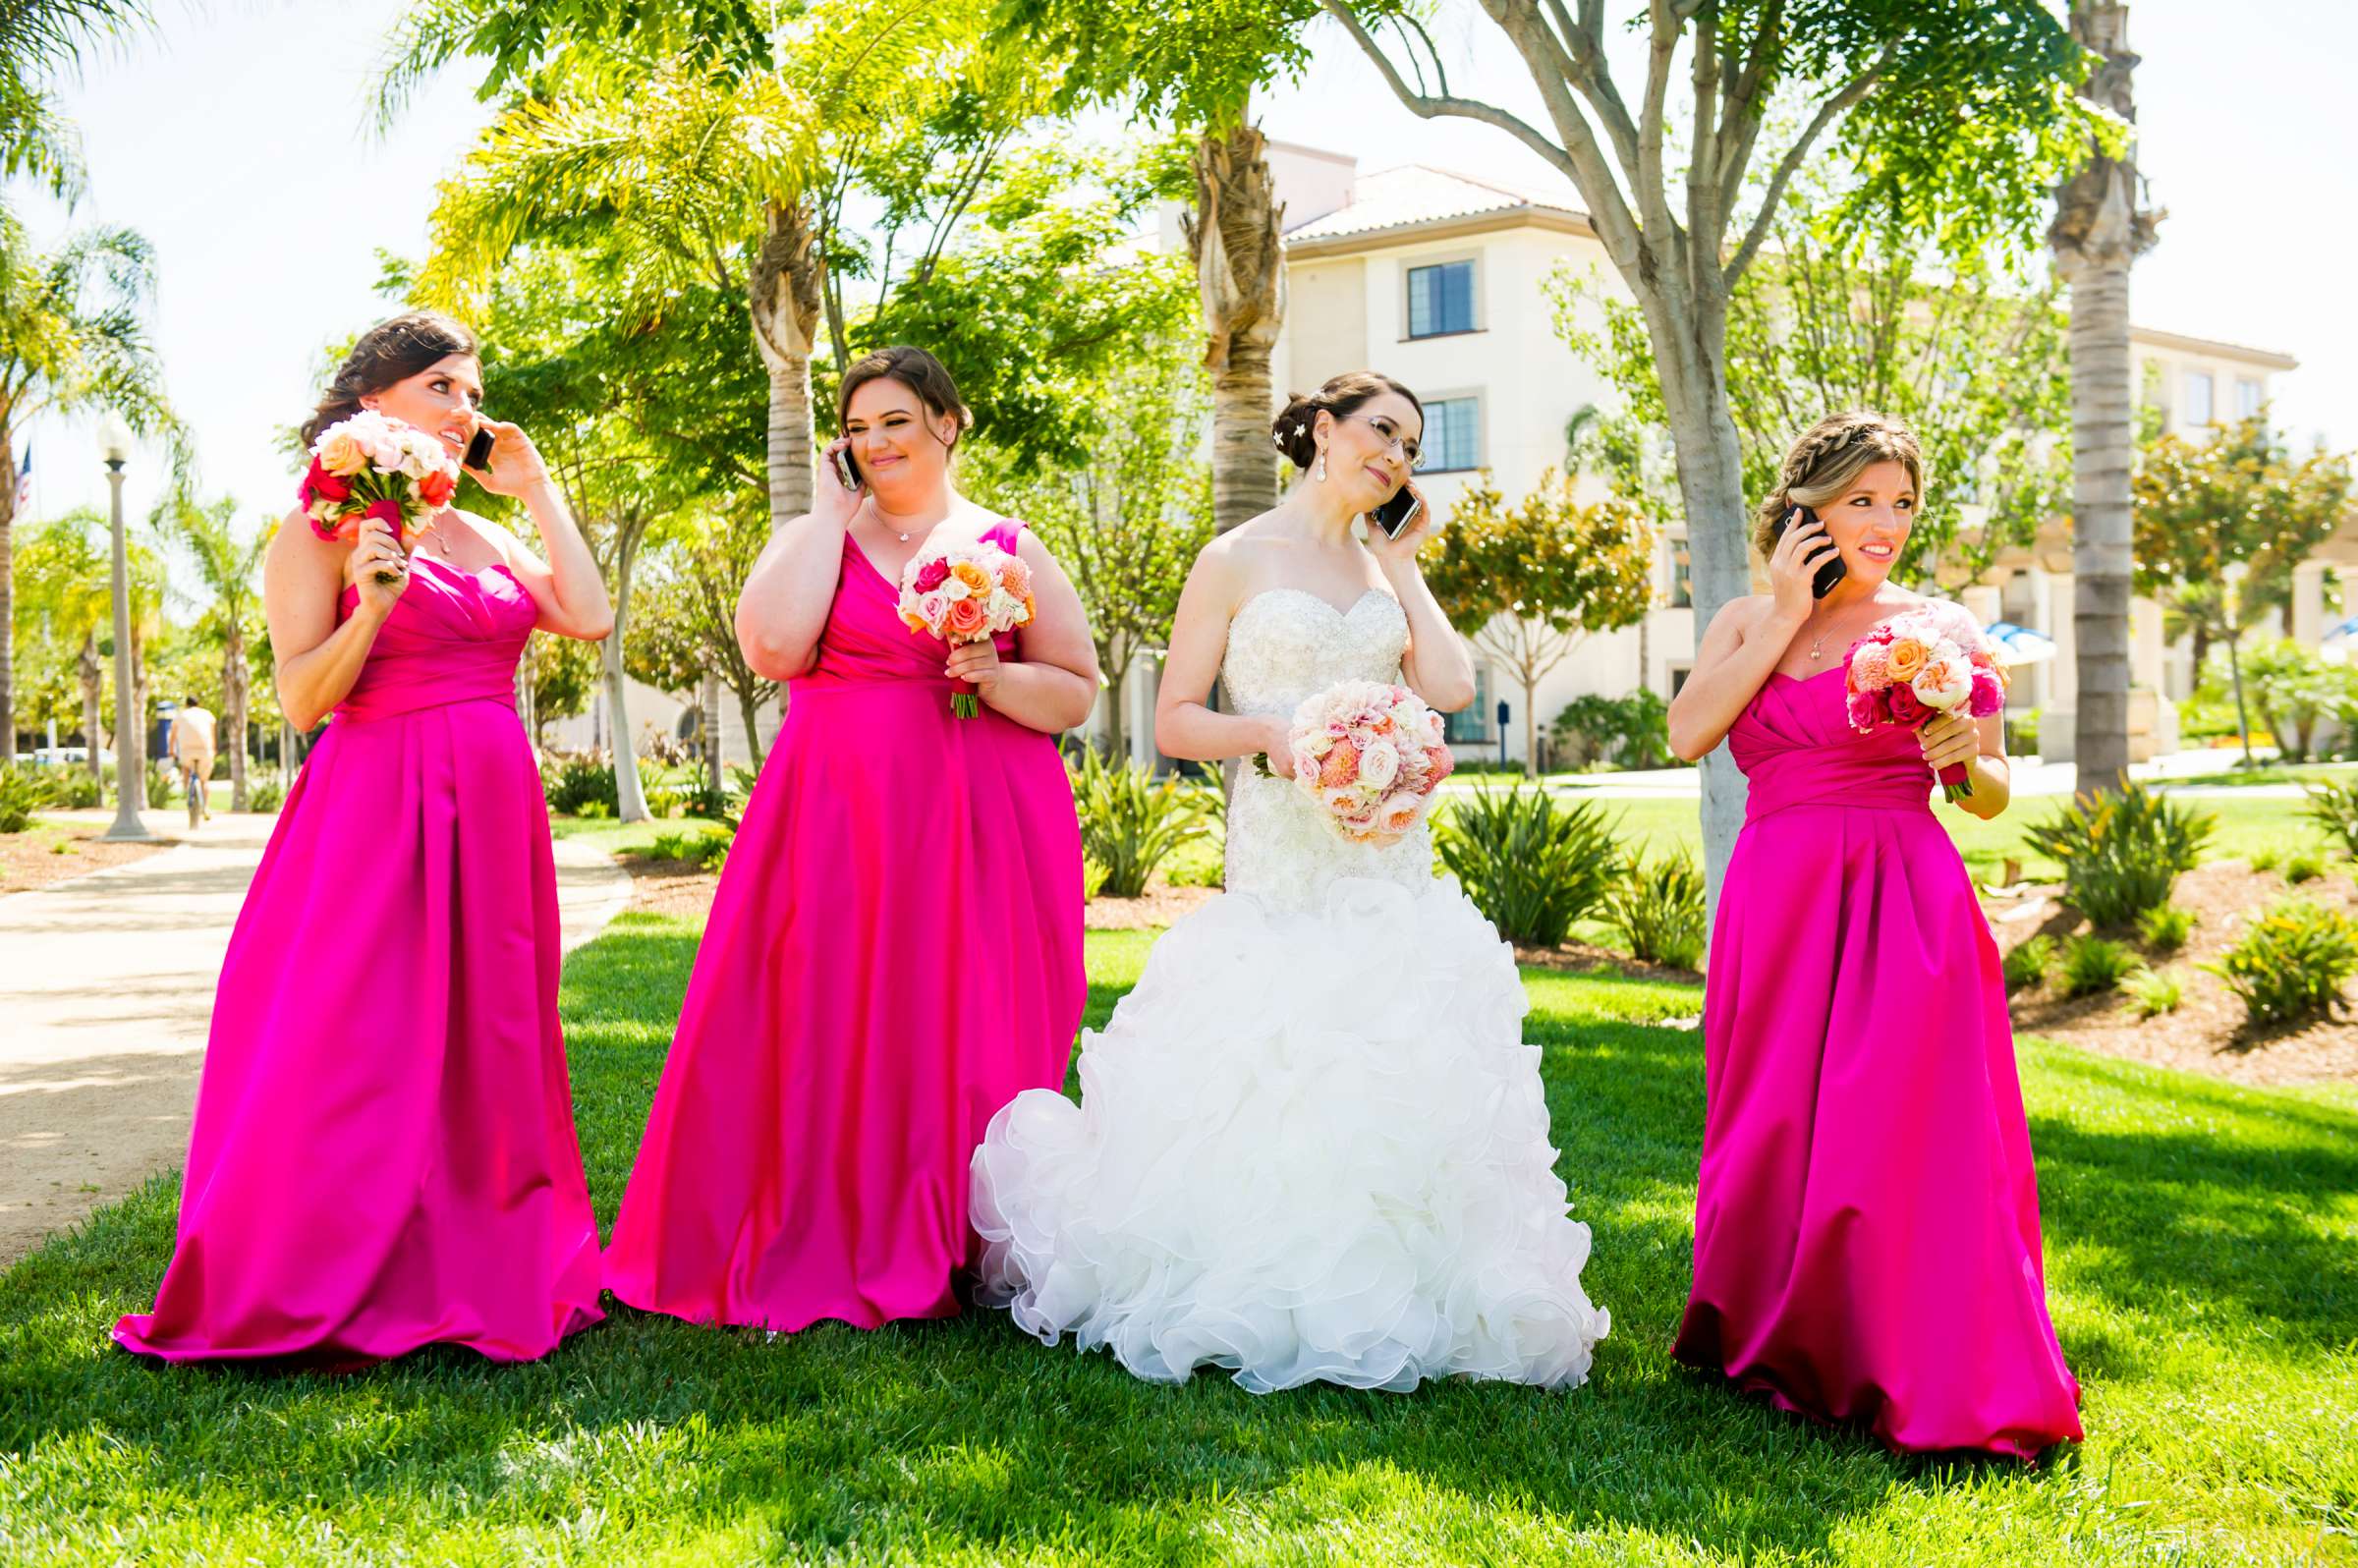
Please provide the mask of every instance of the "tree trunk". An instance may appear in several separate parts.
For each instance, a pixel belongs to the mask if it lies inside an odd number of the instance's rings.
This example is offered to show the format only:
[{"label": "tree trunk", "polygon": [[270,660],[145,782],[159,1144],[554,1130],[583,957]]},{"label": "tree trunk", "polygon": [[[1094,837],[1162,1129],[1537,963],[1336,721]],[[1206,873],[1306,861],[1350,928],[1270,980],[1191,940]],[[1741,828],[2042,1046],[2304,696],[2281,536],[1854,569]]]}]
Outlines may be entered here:
[{"label": "tree trunk", "polygon": [[701,686],[700,702],[702,712],[706,787],[717,800],[724,781],[723,741],[720,701],[721,684],[717,671],[707,670]]},{"label": "tree trunk", "polygon": [[1197,209],[1182,219],[1197,270],[1201,310],[1213,385],[1212,472],[1215,532],[1224,532],[1274,507],[1279,496],[1278,464],[1270,427],[1276,405],[1269,370],[1270,353],[1282,327],[1287,296],[1281,232],[1283,211],[1263,153],[1264,140],[1241,115],[1235,127],[1206,132],[1190,159],[1197,186]]},{"label": "tree trunk", "polygon": [[1537,748],[1536,702],[1537,675],[1527,666],[1520,672],[1524,710],[1526,741],[1525,776],[1536,782],[1541,775]]},{"label": "tree trunk", "polygon": [[13,640],[14,614],[13,576],[13,527],[16,496],[17,475],[7,412],[0,408],[0,766],[12,761],[15,752]]},{"label": "tree trunk", "polygon": [[[2073,519],[2077,682],[2075,727],[2077,779],[2084,792],[2117,788],[2127,768],[2132,514],[2130,471],[2134,438],[2128,295],[2131,265],[2154,242],[2155,215],[2139,206],[2133,148],[2119,160],[2097,152],[2057,193],[2057,214],[2049,233],[2058,276],[2070,290],[2069,351],[2071,360],[2074,446]],[[2128,122],[2135,120],[2130,75],[2138,60],[2126,47],[2126,8],[2115,0],[2072,0],[2070,22],[2074,39],[2099,57],[2082,93]]]},{"label": "tree trunk", "polygon": [[[651,819],[638,770],[633,734],[628,715],[623,651],[631,595],[637,541],[634,535],[617,539],[612,628],[600,646],[601,674],[607,698],[617,788],[617,818],[625,823]],[[634,530],[642,525],[627,523],[619,527]]]},{"label": "tree trunk", "polygon": [[1133,657],[1117,666],[1114,661],[1114,650],[1109,644],[1098,647],[1099,668],[1107,673],[1108,738],[1112,758],[1125,761],[1129,759],[1129,738],[1126,709],[1126,680]]},{"label": "tree trunk", "polygon": [[763,748],[759,738],[757,720],[758,707],[757,687],[750,683],[738,689],[737,693],[752,767],[758,774],[763,762]]},{"label": "tree trunk", "polygon": [[749,290],[756,346],[770,381],[765,476],[773,531],[812,508],[814,452],[810,364],[821,297],[820,265],[814,253],[808,205],[771,203],[766,207],[766,236],[750,273]]},{"label": "tree trunk", "polygon": [[2237,709],[2239,738],[2243,755],[2243,765],[2248,768],[2256,766],[2249,740],[2250,725],[2245,691],[2241,674],[2237,639],[2230,638],[2226,642],[2231,680]]},{"label": "tree trunk", "polygon": [[249,811],[247,776],[247,674],[245,666],[242,631],[232,619],[224,643],[224,722],[229,731],[228,746],[232,791],[230,810],[235,813]]},{"label": "tree trunk", "polygon": [[96,651],[94,634],[85,633],[80,655],[80,671],[84,701],[84,728],[87,766],[94,780],[103,778],[100,755],[100,735],[102,693],[102,678],[100,662]]}]

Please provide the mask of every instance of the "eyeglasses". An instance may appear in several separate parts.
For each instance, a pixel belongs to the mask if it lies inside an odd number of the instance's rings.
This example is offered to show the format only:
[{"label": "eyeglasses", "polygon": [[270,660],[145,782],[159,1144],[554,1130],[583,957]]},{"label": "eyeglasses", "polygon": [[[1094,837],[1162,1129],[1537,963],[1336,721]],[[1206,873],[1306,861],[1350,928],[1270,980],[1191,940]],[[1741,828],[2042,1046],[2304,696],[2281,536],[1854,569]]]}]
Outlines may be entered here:
[{"label": "eyeglasses", "polygon": [[1384,417],[1353,413],[1342,417],[1368,423],[1388,447],[1397,451],[1401,458],[1412,471],[1422,470],[1427,456],[1417,439],[1402,436],[1390,420]]}]

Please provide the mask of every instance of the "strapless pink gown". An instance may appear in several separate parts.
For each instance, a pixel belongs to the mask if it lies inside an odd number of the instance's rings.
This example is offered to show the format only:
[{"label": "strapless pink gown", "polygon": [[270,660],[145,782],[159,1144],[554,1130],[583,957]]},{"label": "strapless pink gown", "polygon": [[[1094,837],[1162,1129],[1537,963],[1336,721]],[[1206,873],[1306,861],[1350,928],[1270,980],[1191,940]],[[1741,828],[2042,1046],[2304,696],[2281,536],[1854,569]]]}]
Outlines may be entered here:
[{"label": "strapless pink gown", "polygon": [[1731,753],[1750,782],[1748,813],[1721,893],[1706,993],[1707,1111],[1696,1216],[1695,1278],[1675,1353],[1819,1421],[1863,1423],[1894,1450],[1972,1449],[2024,1457],[2080,1434],[2078,1392],[2046,1309],[2038,1196],[1998,955],[1957,852],[1928,804],[1933,781],[1912,732],[1892,725],[1863,735],[1848,726],[1838,669],[1802,681],[1774,674],[1730,731]]},{"label": "strapless pink gown", "polygon": [[175,1361],[286,1357],[345,1363],[390,1358],[430,1343],[458,1343],[496,1361],[533,1360],[599,1316],[596,1229],[578,1150],[556,1002],[561,949],[548,822],[534,759],[513,706],[513,670],[536,616],[533,602],[505,567],[468,575],[421,554],[357,683],[289,793],[235,927],[223,966],[196,1110],[173,1258],[151,1313],[121,1317],[114,1335],[127,1348]]},{"label": "strapless pink gown", "polygon": [[[624,1303],[692,1319],[794,1331],[826,1317],[863,1327],[957,1313],[951,1278],[977,1247],[968,1219],[969,1162],[993,1113],[1025,1090],[1062,1087],[1085,998],[1081,848],[1070,785],[1053,739],[985,709],[972,720],[952,719],[943,643],[909,632],[893,613],[898,591],[848,538],[815,670],[793,682],[787,719],[754,793],[727,862],[605,1261],[605,1283]],[[987,535],[1012,553],[1019,525],[1008,522]]]}]

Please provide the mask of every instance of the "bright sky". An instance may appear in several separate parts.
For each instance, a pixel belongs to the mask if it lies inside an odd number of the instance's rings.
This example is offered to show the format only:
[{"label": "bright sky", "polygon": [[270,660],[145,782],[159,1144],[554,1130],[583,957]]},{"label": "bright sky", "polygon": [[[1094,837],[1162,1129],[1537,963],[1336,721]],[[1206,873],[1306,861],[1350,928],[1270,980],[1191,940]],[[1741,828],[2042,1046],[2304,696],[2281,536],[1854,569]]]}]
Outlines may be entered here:
[{"label": "bright sky", "polygon": [[[386,28],[403,7],[390,0],[299,4],[214,0],[202,14],[169,11],[160,34],[92,69],[62,96],[84,138],[90,192],[71,218],[43,198],[22,197],[36,231],[56,235],[70,222],[131,225],[154,243],[163,279],[156,323],[172,395],[195,428],[205,489],[276,515],[294,482],[273,436],[311,406],[322,345],[384,313],[373,288],[378,249],[421,254],[434,182],[454,165],[484,117],[460,71],[421,98],[394,137],[380,140],[365,125],[364,97]],[[2142,325],[2291,352],[2303,366],[2279,379],[2277,417],[2303,441],[2319,431],[2338,447],[2358,446],[2358,291],[2348,283],[2348,257],[2358,253],[2358,175],[2349,156],[2347,63],[2358,58],[2358,9],[2335,0],[2285,0],[2224,12],[2212,0],[2137,0],[2132,11],[2144,169],[2168,221],[2133,279],[2133,316]],[[1468,122],[1422,122],[1402,111],[1347,39],[1325,27],[1305,80],[1270,90],[1261,108],[1271,137],[1356,153],[1363,171],[1421,161],[1543,186],[1558,177],[1506,134]],[[37,516],[104,499],[91,426],[49,420],[31,431]],[[1529,79],[1470,5],[1454,33],[1453,84],[1529,102]],[[160,487],[156,456],[135,462],[126,492],[134,516],[143,516]]]}]

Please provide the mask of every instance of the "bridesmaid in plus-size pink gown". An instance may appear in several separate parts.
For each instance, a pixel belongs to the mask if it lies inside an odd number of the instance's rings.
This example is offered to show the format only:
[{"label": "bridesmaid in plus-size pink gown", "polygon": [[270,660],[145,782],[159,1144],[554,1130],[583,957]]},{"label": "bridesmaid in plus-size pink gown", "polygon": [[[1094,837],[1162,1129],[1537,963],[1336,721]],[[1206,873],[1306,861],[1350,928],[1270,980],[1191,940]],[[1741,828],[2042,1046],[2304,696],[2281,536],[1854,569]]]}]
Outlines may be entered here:
[{"label": "bridesmaid in plus-size pink gown", "polygon": [[[828,1317],[861,1327],[956,1314],[951,1276],[971,1262],[968,1166],[991,1115],[1022,1091],[1062,1086],[1084,1002],[1082,853],[1070,786],[1053,736],[985,704],[976,718],[953,718],[942,642],[907,629],[894,613],[899,591],[859,541],[915,555],[921,521],[895,534],[835,485],[830,448],[818,514],[790,523],[746,592],[763,600],[765,576],[819,568],[812,601],[826,606],[811,664],[792,677],[787,716],[733,842],[605,1261],[605,1283],[622,1302],[689,1319],[792,1331]],[[847,424],[877,505],[941,506],[946,447],[923,432],[928,415],[954,435],[955,396],[928,358],[915,386],[862,364],[846,381]],[[1084,715],[1095,685],[1061,670],[1069,723]],[[1020,523],[1000,521],[980,535],[1014,554],[1025,548]],[[995,648],[1012,659],[1019,635],[1001,635]]]},{"label": "bridesmaid in plus-size pink gown", "polygon": [[[1881,415],[1831,415],[1797,445],[1770,514],[1787,501],[1822,508],[1825,522],[1764,537],[1778,593],[1733,603],[1713,625],[1671,716],[1674,745],[1694,756],[1739,700],[1725,739],[1749,785],[1747,812],[1720,894],[1705,996],[1706,1117],[1696,1212],[1694,1282],[1674,1353],[1814,1420],[1860,1423],[1898,1451],[1974,1450],[2025,1458],[2080,1433],[2078,1395],[2046,1305],[2037,1186],[1998,955],[1956,847],[1930,805],[1934,758],[1969,758],[1983,814],[2004,809],[2010,783],[1993,718],[1857,731],[1849,723],[1841,659],[1852,641],[1900,608],[1976,627],[1960,607],[1885,592],[1880,581],[1908,533],[1921,468],[1913,436]],[[1854,579],[1812,602],[1809,578],[1829,538]],[[1821,667],[1802,678],[1770,665],[1805,659]]]},{"label": "bridesmaid in plus-size pink gown", "polygon": [[[332,700],[335,716],[287,796],[225,953],[196,1111],[173,1257],[151,1312],[122,1317],[114,1335],[127,1348],[171,1361],[276,1358],[351,1366],[447,1341],[500,1362],[535,1359],[599,1317],[596,1232],[577,1145],[556,1000],[561,949],[548,822],[534,756],[513,704],[517,659],[535,624],[590,630],[607,611],[593,567],[526,438],[500,425],[490,470],[527,502],[558,565],[552,572],[500,531],[443,512],[406,562],[382,529],[354,549],[310,537],[299,513],[273,541],[265,592],[288,710]],[[472,336],[454,322],[424,315],[397,318],[365,336],[354,363],[398,384],[366,388],[371,404],[425,429],[470,432],[479,389]],[[348,555],[370,582],[370,605],[340,580]],[[400,579],[388,611],[376,564]],[[359,649],[357,679],[334,661]]]}]

